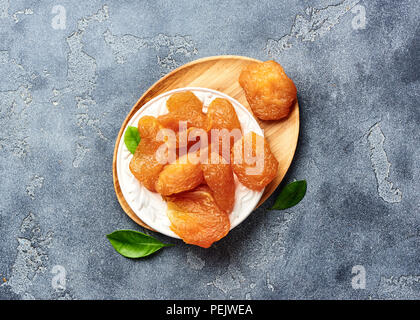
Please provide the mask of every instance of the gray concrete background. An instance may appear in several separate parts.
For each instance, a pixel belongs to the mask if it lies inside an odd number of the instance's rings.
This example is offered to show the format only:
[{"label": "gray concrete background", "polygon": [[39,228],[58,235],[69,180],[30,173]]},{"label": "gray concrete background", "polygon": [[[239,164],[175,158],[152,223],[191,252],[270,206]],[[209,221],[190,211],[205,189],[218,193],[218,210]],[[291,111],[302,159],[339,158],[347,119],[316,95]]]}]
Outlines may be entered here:
[{"label": "gray concrete background", "polygon": [[[0,0],[0,232],[0,299],[82,299],[217,298],[221,299],[334,298],[345,299],[420,298],[420,218],[419,147],[420,5],[417,0],[383,1],[332,0],[244,1],[19,1]],[[308,193],[300,205],[285,211],[268,211],[278,192],[224,239],[208,250],[189,246],[159,234],[156,238],[177,244],[143,260],[129,260],[116,253],[104,236],[116,229],[142,230],[123,213],[114,194],[112,179],[112,156],[115,139],[123,120],[140,95],[165,73],[189,61],[202,57],[222,54],[238,54],[266,60],[272,57],[281,63],[297,85],[301,114],[301,132],[295,159],[284,181],[308,180]],[[366,269],[366,290],[352,289],[352,267],[360,264]],[[64,289],[52,287],[56,265],[64,267],[67,281]],[[65,29],[58,29],[52,9],[60,4],[66,13]]]}]

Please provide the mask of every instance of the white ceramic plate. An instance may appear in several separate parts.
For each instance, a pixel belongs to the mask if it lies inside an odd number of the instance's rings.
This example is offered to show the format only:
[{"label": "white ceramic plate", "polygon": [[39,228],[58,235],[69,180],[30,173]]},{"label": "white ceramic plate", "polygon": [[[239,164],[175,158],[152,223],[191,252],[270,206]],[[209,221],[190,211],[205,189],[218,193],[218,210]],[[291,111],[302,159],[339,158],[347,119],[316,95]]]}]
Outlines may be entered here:
[{"label": "white ceramic plate", "polygon": [[[132,158],[132,153],[126,148],[123,137],[119,144],[117,154],[117,175],[121,190],[126,201],[135,214],[143,221],[152,228],[161,233],[174,238],[180,238],[169,228],[170,222],[166,214],[167,208],[167,204],[158,193],[152,192],[142,186],[129,170],[129,164]],[[166,106],[166,102],[169,97],[176,92],[191,91],[203,102],[204,106],[203,112],[207,112],[207,107],[214,98],[224,98],[229,100],[234,107],[242,127],[243,134],[253,131],[258,134],[264,136],[263,131],[249,111],[241,104],[236,100],[225,94],[215,90],[205,88],[193,87],[186,87],[173,90],[164,93],[151,100],[136,112],[130,120],[127,126],[133,126],[137,127],[138,120],[142,117],[148,115],[156,117],[168,113]],[[263,194],[263,190],[259,192],[251,190],[242,185],[235,176],[236,191],[235,198],[235,204],[230,216],[231,230],[239,224],[254,210]]]}]

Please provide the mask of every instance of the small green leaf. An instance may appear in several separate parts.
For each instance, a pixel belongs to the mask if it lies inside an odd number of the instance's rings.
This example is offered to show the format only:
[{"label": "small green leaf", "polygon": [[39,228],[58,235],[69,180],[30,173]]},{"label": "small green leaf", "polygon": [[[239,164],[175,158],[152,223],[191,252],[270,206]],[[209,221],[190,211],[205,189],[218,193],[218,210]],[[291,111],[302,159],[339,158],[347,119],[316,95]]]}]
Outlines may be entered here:
[{"label": "small green leaf", "polygon": [[128,126],[125,133],[124,137],[124,141],[127,148],[133,155],[141,139],[137,128],[132,126]]},{"label": "small green leaf", "polygon": [[172,246],[172,244],[165,244],[154,238],[150,236],[137,231],[127,230],[117,230],[106,236],[116,251],[122,255],[129,258],[139,258],[147,256],[155,252],[163,247]]},{"label": "small green leaf", "polygon": [[304,197],[306,193],[307,188],[307,184],[306,180],[301,180],[299,181],[295,181],[285,186],[277,198],[274,205],[270,210],[282,210],[290,208],[294,206],[300,202]]}]

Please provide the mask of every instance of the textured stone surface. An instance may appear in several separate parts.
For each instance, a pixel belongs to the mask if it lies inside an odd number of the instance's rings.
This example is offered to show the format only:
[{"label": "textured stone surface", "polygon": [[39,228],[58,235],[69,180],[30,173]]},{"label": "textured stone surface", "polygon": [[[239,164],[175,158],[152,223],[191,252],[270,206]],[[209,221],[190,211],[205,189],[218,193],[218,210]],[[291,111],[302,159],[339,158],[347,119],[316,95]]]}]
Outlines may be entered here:
[{"label": "textured stone surface", "polygon": [[[52,21],[58,12],[53,3],[24,0],[0,0],[0,157],[2,182],[0,186],[0,299],[199,298],[269,299],[274,298],[420,298],[420,149],[420,46],[419,1],[394,1],[321,0],[313,1],[105,1],[63,1],[59,3],[66,12],[65,28],[58,29]],[[163,74],[195,58],[221,54],[240,54],[266,60],[272,57],[281,63],[296,83],[301,110],[301,133],[295,159],[284,181],[308,179],[308,195],[298,206],[282,212],[268,210],[278,192],[227,237],[208,250],[185,245],[178,241],[157,234],[158,239],[177,244],[143,260],[130,260],[117,255],[104,236],[116,229],[141,229],[124,214],[114,195],[111,170],[114,142],[123,119],[141,94]],[[360,264],[366,269],[366,290],[356,290],[351,287],[352,267]],[[64,287],[53,286],[56,272],[65,268],[66,280]]]}]

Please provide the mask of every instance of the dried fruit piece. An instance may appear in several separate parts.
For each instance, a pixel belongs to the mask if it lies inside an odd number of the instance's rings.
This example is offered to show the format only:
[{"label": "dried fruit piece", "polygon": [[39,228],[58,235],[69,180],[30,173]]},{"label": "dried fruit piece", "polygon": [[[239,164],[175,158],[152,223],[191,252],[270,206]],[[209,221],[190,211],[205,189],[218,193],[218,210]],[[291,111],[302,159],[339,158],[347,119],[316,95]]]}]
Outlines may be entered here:
[{"label": "dried fruit piece", "polygon": [[234,144],[231,155],[231,163],[233,171],[237,176],[239,181],[248,188],[253,190],[260,191],[274,179],[278,171],[278,162],[271,151],[268,143],[264,137],[258,135],[254,132],[250,132]]},{"label": "dried fruit piece", "polygon": [[168,208],[167,214],[171,224],[170,229],[183,239],[186,243],[200,246],[207,249],[211,244],[227,235],[230,229],[230,223],[228,215],[218,207],[214,199],[208,186],[200,186],[194,190],[166,197]]},{"label": "dried fruit piece", "polygon": [[164,127],[172,130],[176,132],[181,129],[179,125],[180,121],[185,121],[188,126],[188,123],[191,127],[190,123],[186,121],[186,117],[182,114],[169,113],[159,116],[158,115],[158,120]]},{"label": "dried fruit piece", "polygon": [[241,125],[238,118],[235,110],[232,104],[226,99],[221,98],[217,98],[212,101],[208,107],[207,115],[208,121],[208,129],[221,129],[225,128],[229,130],[237,129],[241,130]]},{"label": "dried fruit piece", "polygon": [[162,115],[158,117],[159,122],[166,128],[169,128],[175,131],[179,131],[179,122],[183,121],[187,122],[187,128],[194,127],[206,129],[206,117],[204,113],[200,112],[191,111],[190,113],[181,113],[175,112]]},{"label": "dried fruit piece", "polygon": [[190,190],[201,184],[203,181],[203,174],[199,161],[192,161],[192,157],[197,156],[190,153],[184,155],[171,164],[166,165],[160,174],[155,186],[156,191],[163,195],[167,196],[172,194]]},{"label": "dried fruit piece", "polygon": [[148,138],[155,139],[158,133],[163,127],[160,123],[155,117],[151,116],[144,116],[138,120],[138,130],[141,138]]},{"label": "dried fruit piece", "polygon": [[206,128],[206,115],[202,111],[203,105],[201,101],[191,92],[180,92],[174,94],[169,98],[167,102],[167,106],[169,113],[158,117],[159,122],[165,127],[172,129],[177,131],[179,127],[179,121],[186,121],[188,127]]},{"label": "dried fruit piece", "polygon": [[253,63],[244,68],[239,77],[239,83],[244,90],[249,104],[254,113],[259,119],[266,120],[278,120],[287,117],[296,99],[297,91],[293,82],[285,73],[281,65],[274,61],[268,61],[260,63]]},{"label": "dried fruit piece", "polygon": [[172,94],[170,98],[167,100],[166,105],[169,112],[176,112],[185,113],[185,110],[193,110],[201,112],[203,107],[202,103],[195,95],[195,94],[189,91],[181,92]]},{"label": "dried fruit piece", "polygon": [[203,171],[204,179],[207,184],[210,188],[213,194],[215,200],[218,206],[227,213],[231,212],[234,206],[235,198],[235,185],[234,178],[231,166],[223,157],[216,153],[212,153],[209,157],[208,163],[203,163],[201,166]]},{"label": "dried fruit piece", "polygon": [[205,144],[207,141],[207,133],[208,132],[203,129],[194,127],[191,127],[186,130],[180,131],[176,133],[176,147],[178,148],[183,147],[187,147],[187,149],[193,145],[202,142],[204,143],[204,147],[202,148],[206,148],[208,144],[209,143]]},{"label": "dried fruit piece", "polygon": [[217,152],[227,160],[229,160],[230,154],[230,150],[236,140],[237,141],[242,135],[241,126],[235,110],[231,103],[226,99],[220,98],[216,98],[209,104],[207,113],[208,129],[210,135],[209,143],[214,147],[218,146],[219,150],[213,149],[213,151]]},{"label": "dried fruit piece", "polygon": [[156,155],[157,150],[161,146],[162,142],[158,142],[153,139],[147,138],[142,138],[138,145],[134,155],[129,165],[130,170],[137,180],[138,180],[149,190],[153,192],[155,191],[155,185],[160,173],[163,169],[164,165],[160,163]]}]

